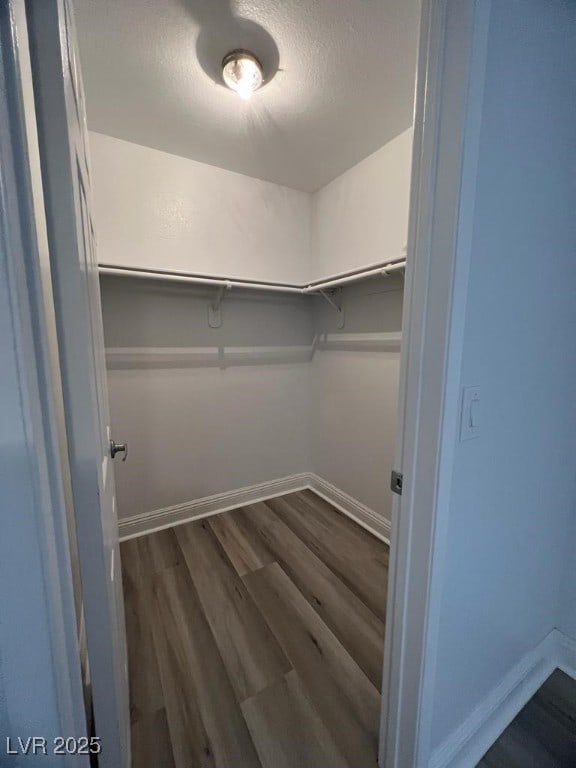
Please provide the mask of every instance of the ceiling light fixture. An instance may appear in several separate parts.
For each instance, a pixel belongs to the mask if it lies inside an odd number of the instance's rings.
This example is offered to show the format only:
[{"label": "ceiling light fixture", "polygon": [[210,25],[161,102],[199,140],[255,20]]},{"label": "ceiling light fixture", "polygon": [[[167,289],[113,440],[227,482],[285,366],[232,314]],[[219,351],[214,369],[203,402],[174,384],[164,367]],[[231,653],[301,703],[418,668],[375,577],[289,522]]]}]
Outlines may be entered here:
[{"label": "ceiling light fixture", "polygon": [[227,54],[222,61],[222,74],[224,82],[226,86],[237,93],[241,98],[246,100],[250,98],[255,91],[260,88],[263,83],[263,74],[262,67],[256,56],[246,50],[238,49]]}]

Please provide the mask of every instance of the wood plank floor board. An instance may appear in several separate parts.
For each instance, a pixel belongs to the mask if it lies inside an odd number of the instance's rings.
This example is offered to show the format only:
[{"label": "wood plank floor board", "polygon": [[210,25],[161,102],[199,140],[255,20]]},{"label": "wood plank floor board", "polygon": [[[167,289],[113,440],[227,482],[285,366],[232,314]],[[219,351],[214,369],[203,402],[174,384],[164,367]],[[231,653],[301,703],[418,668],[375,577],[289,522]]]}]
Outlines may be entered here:
[{"label": "wood plank floor board", "polygon": [[155,650],[153,643],[152,632],[145,605],[151,598],[150,584],[145,575],[144,561],[140,557],[137,540],[129,540],[121,544],[121,556],[123,572],[123,585],[128,652],[130,716],[132,722],[139,721],[149,715],[153,715],[164,707],[164,700]]},{"label": "wood plank floor board", "polygon": [[478,764],[478,768],[574,768],[576,764],[576,681],[560,670],[556,670],[545,682]]},{"label": "wood plank floor board", "polygon": [[[344,545],[345,552],[349,554],[351,550],[355,551],[359,558],[371,560],[386,570],[389,565],[389,546],[382,546],[382,541],[370,533],[345,514],[336,509],[328,502],[308,488],[280,498],[290,501],[298,508],[302,503],[305,509],[312,513],[312,519],[317,520],[320,525],[330,532],[330,536],[337,534],[340,545]],[[326,540],[324,540],[324,548],[330,553],[331,548],[326,547]]]},{"label": "wood plank floor board", "polygon": [[511,724],[506,741],[495,745],[479,764],[477,768],[559,768],[558,764],[554,759],[540,743],[537,735],[516,724]]},{"label": "wood plank floor board", "polygon": [[290,670],[291,666],[244,585],[206,521],[198,522],[177,527],[177,537],[205,614],[234,688],[240,702],[268,686]]},{"label": "wood plank floor board", "polygon": [[237,572],[240,576],[274,562],[274,557],[260,537],[254,535],[254,531],[249,527],[249,523],[242,514],[235,510],[226,514],[213,516],[208,521],[210,526]]},{"label": "wood plank floor board", "polygon": [[561,765],[566,765],[570,761],[576,767],[576,681],[561,670],[556,670],[541,687],[535,696],[527,705],[523,714],[523,721],[530,730],[545,730],[549,744],[549,748]]},{"label": "wood plank floor board", "polygon": [[132,763],[134,767],[154,766],[154,768],[176,768],[173,755],[171,742],[166,713],[165,709],[163,708],[132,723],[131,728],[132,754]]},{"label": "wood plank floor board", "polygon": [[153,577],[167,568],[180,564],[183,560],[182,553],[178,544],[174,528],[168,528],[157,531],[153,535],[140,537],[134,539],[140,551],[141,561],[147,563],[147,572],[149,576]]},{"label": "wood plank floor board", "polygon": [[388,564],[388,550],[374,537],[343,514],[335,511],[328,503],[311,491],[304,491],[269,500],[267,504],[295,533],[375,614],[384,620],[386,607]]},{"label": "wood plank floor board", "polygon": [[526,704],[522,720],[524,728],[531,733],[537,733],[541,731],[546,733],[546,747],[559,766],[569,765],[576,766],[576,731],[572,722],[572,729],[567,728],[563,721],[565,714],[561,707],[548,708],[540,698]]},{"label": "wood plank floor board", "polygon": [[157,578],[153,609],[158,619],[154,626],[154,636],[158,652],[176,768],[235,768],[241,765],[247,768],[262,768],[236,699],[235,694],[186,566],[180,565],[162,572]]},{"label": "wood plank floor board", "polygon": [[379,689],[381,685],[382,665],[382,652],[384,640],[384,624],[324,563],[275,513],[267,503],[256,503],[237,511],[237,517],[247,517],[246,531],[252,531],[253,537],[262,539],[275,558],[323,620],[358,663],[373,684]]},{"label": "wood plank floor board", "polygon": [[[383,621],[265,504],[255,510],[244,509],[149,534],[121,544],[127,623],[130,685],[134,700],[132,708],[133,768],[153,765],[162,768],[354,768],[376,765],[380,672],[383,647]],[[260,584],[256,602],[246,582]]]},{"label": "wood plank floor board", "polygon": [[307,696],[306,688],[295,671],[290,671],[286,676],[255,696],[246,700],[242,705],[242,709],[255,743],[263,768],[348,768],[349,764],[342,754]]},{"label": "wood plank floor board", "polygon": [[[176,768],[183,768],[194,765],[200,768],[215,768],[216,764],[210,739],[203,722],[199,702],[201,692],[197,687],[194,673],[197,663],[194,652],[195,648],[187,645],[186,638],[187,633],[181,628],[182,612],[179,607],[174,608],[170,604],[173,587],[162,584],[166,574],[159,577],[151,608],[158,619],[154,624],[153,633],[165,699],[170,739]],[[203,629],[200,618],[200,626],[198,634],[201,638]],[[190,610],[194,611],[193,600]],[[210,658],[205,662],[210,665]]]},{"label": "wood plank floor board", "polygon": [[376,763],[379,708],[380,697],[376,689],[311,607],[278,564],[274,563],[243,577],[249,590],[300,678],[306,681],[307,690],[325,725],[351,764],[372,765]]}]

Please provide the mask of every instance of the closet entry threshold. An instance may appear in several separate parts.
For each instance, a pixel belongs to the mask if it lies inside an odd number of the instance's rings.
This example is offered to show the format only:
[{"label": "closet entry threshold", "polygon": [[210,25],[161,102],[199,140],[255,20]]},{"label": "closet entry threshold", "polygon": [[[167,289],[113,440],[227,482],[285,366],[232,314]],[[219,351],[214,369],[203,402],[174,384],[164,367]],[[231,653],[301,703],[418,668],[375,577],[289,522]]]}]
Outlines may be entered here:
[{"label": "closet entry threshold", "polygon": [[240,765],[244,768],[356,767],[377,764],[380,690],[389,547],[308,489],[125,541],[121,545],[129,660],[133,767],[148,765],[175,767]]}]

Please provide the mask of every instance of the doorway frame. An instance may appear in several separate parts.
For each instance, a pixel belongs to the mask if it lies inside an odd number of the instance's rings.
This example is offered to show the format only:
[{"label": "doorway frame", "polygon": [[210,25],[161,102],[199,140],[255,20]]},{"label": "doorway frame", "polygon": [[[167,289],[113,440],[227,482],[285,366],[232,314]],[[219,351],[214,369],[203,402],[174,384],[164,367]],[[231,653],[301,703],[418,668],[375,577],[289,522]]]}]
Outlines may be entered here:
[{"label": "doorway frame", "polygon": [[439,613],[454,452],[457,443],[460,414],[460,381],[480,133],[487,54],[491,0],[423,0],[416,84],[413,155],[399,400],[396,465],[403,475],[402,496],[394,498],[385,646],[379,757],[380,768],[419,768],[432,763],[431,736],[432,702]]},{"label": "doorway frame", "polygon": [[[459,379],[469,262],[470,216],[473,206],[490,0],[422,0],[417,74],[407,273],[403,326],[397,464],[404,476],[403,496],[394,500],[387,629],[386,634],[380,750],[381,768],[407,768],[427,765],[430,760],[430,706],[438,613],[436,608],[442,582],[443,542],[450,490],[450,467],[457,431],[459,403]],[[48,602],[54,612],[62,598],[62,586],[45,567]],[[74,660],[61,654],[54,656],[55,674],[78,679]],[[53,451],[60,438],[55,418],[37,451]],[[33,344],[24,355],[37,366],[42,363],[38,349]],[[70,547],[63,527],[56,530],[58,547]],[[78,683],[68,702],[69,707],[80,706]],[[59,413],[58,393],[51,392],[52,406]],[[24,0],[11,0],[11,8],[24,9]],[[17,55],[18,39],[13,35],[12,57]],[[26,82],[12,82],[13,87],[26,91]],[[65,468],[60,467],[61,481],[66,486]],[[77,634],[69,622],[64,632]],[[44,267],[34,253],[37,269]],[[66,638],[70,648],[78,641]],[[25,152],[29,169],[33,162]],[[34,218],[25,221],[33,229]],[[39,321],[46,331],[44,316]]]}]

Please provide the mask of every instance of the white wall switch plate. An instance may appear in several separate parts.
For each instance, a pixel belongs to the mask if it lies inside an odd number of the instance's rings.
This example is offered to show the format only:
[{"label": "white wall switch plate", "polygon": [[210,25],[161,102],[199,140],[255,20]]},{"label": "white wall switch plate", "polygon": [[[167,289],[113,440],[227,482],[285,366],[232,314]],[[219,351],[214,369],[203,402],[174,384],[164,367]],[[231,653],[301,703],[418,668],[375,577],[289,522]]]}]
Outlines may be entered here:
[{"label": "white wall switch plate", "polygon": [[461,414],[460,433],[460,441],[472,439],[478,437],[480,433],[480,387],[475,386],[473,387],[466,387],[463,389]]}]

